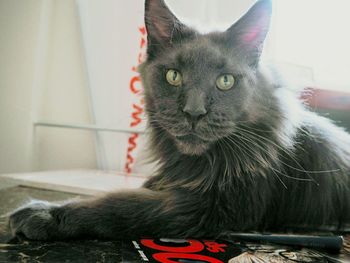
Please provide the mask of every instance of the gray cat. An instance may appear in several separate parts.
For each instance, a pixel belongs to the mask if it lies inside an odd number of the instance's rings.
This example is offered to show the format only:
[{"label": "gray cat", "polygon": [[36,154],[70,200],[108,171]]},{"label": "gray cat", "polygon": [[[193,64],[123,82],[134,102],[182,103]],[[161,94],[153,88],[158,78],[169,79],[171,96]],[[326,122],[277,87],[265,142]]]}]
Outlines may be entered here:
[{"label": "gray cat", "polygon": [[170,11],[162,0],[145,0],[145,20],[148,33],[147,60],[140,68],[145,90],[146,111],[148,115],[153,156],[158,162],[158,171],[138,190],[113,193],[101,198],[86,201],[72,202],[61,206],[40,202],[19,209],[10,216],[9,223],[13,235],[21,235],[33,240],[49,240],[90,237],[115,239],[146,236],[157,237],[216,237],[228,231],[254,231],[317,230],[321,229],[344,230],[350,224],[350,136],[328,120],[308,111],[274,79],[263,73],[259,62],[264,40],[268,31],[271,12],[271,1],[260,0],[237,22],[224,32],[215,32],[203,35],[181,23]]}]

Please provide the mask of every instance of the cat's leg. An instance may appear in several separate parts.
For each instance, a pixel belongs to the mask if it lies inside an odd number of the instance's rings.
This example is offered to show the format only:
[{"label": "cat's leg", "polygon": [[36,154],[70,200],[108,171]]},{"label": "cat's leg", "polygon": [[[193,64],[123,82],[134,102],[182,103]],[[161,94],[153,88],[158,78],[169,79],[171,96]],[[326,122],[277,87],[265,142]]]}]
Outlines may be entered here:
[{"label": "cat's leg", "polygon": [[202,219],[206,209],[195,196],[191,195],[187,192],[175,191],[154,191],[146,189],[141,189],[133,191],[122,192],[111,194],[101,198],[88,201],[73,202],[61,206],[57,206],[42,202],[36,203],[20,209],[14,212],[9,219],[9,225],[13,235],[22,235],[29,239],[41,240],[67,239],[87,236],[92,237],[115,239],[132,237],[151,236],[181,237],[190,236],[202,236],[209,232],[216,232],[207,228],[201,223],[207,221]]}]

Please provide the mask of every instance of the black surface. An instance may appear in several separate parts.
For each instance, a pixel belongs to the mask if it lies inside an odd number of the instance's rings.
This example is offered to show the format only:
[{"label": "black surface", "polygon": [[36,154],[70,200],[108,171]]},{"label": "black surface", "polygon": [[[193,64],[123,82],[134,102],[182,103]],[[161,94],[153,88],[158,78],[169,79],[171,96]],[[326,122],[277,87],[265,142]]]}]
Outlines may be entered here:
[{"label": "black surface", "polygon": [[20,244],[0,244],[0,262],[122,262],[121,251],[121,242],[115,241],[111,242],[91,241],[76,241],[72,242],[54,242],[50,243],[34,242],[24,242]]}]

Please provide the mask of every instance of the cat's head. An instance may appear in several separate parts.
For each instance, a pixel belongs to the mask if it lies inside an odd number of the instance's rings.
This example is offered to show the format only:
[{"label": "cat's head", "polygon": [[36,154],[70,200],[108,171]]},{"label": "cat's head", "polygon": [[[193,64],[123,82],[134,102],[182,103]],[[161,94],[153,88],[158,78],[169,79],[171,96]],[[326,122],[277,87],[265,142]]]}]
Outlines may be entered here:
[{"label": "cat's head", "polygon": [[207,34],[201,34],[181,23],[168,8],[163,0],[146,0],[145,9],[145,20],[148,36],[147,60],[140,68],[145,90],[146,109],[152,128],[162,132],[164,136],[171,138],[181,153],[192,155],[200,155],[210,148],[212,144],[234,132],[238,123],[256,122],[268,114],[268,104],[270,93],[269,86],[259,72],[258,67],[264,41],[268,31],[271,13],[271,2],[267,0],[260,0],[237,22],[224,32],[215,32]]}]

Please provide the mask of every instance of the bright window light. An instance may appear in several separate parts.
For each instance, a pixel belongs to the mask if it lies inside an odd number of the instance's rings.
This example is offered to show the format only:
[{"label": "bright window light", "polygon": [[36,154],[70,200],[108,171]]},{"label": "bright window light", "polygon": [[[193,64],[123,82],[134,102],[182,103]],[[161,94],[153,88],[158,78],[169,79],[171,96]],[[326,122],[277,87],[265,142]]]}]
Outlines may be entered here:
[{"label": "bright window light", "polygon": [[274,0],[274,12],[271,36],[268,56],[277,61],[281,61],[309,68],[312,70],[314,81],[319,88],[345,90],[350,91],[350,0]]}]

